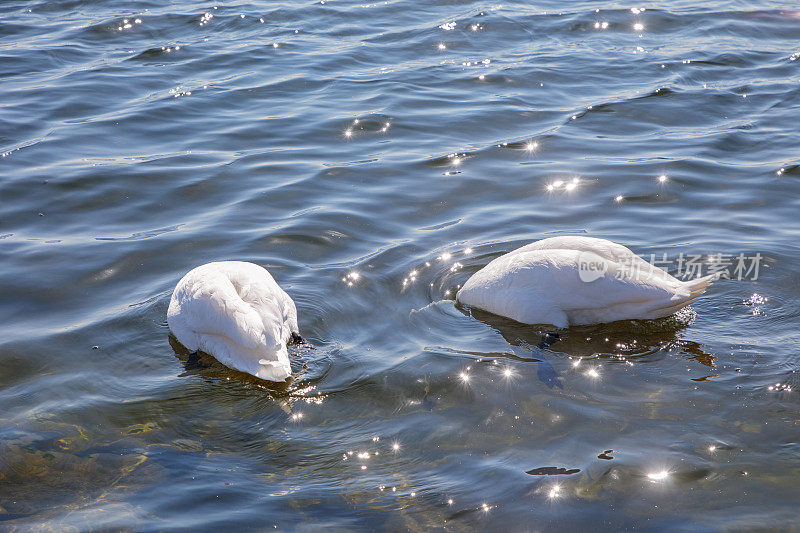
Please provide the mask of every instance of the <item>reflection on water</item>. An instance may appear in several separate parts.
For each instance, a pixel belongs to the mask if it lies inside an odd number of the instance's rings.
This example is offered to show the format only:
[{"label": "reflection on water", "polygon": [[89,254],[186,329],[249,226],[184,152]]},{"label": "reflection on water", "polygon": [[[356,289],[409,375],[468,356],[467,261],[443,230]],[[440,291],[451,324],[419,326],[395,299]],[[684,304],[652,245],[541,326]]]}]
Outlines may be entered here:
[{"label": "reflection on water", "polygon": [[[477,5],[324,2],[293,4],[221,2],[203,6],[183,1],[147,6],[18,0],[0,4],[0,106],[0,521],[10,529],[200,529],[259,525],[266,529],[474,530],[686,528],[721,529],[782,528],[797,521],[798,334],[797,155],[797,12],[763,2],[743,10],[727,4],[637,6]],[[494,258],[532,240],[556,235],[589,235],[618,241],[642,255],[726,254],[764,257],[758,279],[720,279],[689,310],[659,321],[630,321],[560,330],[524,325],[457,305],[453,296],[467,278]],[[170,335],[164,320],[170,293],[181,275],[196,265],[225,258],[263,264],[296,301],[305,345],[291,346],[293,379],[272,385],[231,370],[204,354],[188,354]]]}]

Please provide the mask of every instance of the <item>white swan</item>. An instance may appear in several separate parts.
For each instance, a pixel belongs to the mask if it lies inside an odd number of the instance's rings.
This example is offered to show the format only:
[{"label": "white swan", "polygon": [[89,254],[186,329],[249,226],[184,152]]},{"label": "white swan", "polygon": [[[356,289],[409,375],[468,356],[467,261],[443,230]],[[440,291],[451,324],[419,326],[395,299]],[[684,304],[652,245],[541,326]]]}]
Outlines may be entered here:
[{"label": "white swan", "polygon": [[602,239],[586,237],[565,236],[549,238],[529,244],[495,259],[468,279],[456,296],[458,302],[529,324],[552,324],[559,328],[629,319],[652,319],[671,315],[697,298],[714,279],[713,275],[683,282],[640,258],[624,246]]},{"label": "white swan", "polygon": [[179,281],[173,292],[167,314],[169,328],[180,343],[190,350],[207,352],[228,367],[271,381],[282,381],[291,376],[291,371],[287,347],[288,341],[299,339],[296,308],[292,299],[279,286],[266,269],[253,263],[234,261],[207,263],[190,271]]}]

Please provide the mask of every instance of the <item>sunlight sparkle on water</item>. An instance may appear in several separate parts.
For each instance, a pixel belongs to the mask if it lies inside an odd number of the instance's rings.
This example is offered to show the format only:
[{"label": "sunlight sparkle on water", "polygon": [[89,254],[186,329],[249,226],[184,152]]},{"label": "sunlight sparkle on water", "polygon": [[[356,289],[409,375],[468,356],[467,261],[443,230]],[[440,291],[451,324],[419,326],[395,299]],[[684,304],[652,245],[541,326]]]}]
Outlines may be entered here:
[{"label": "sunlight sparkle on water", "polygon": [[775,383],[775,384],[768,387],[769,392],[770,391],[780,391],[791,392],[792,390],[791,385],[787,383],[781,384],[783,383]]},{"label": "sunlight sparkle on water", "polygon": [[669,476],[669,472],[665,470],[660,470],[662,471],[652,472],[647,474],[647,476],[650,480],[657,481],[661,481],[665,479]]},{"label": "sunlight sparkle on water", "polygon": [[658,175],[657,181],[658,179],[659,183],[665,183],[668,179],[667,175],[663,174],[659,176]]},{"label": "sunlight sparkle on water", "polygon": [[753,293],[750,297],[743,302],[745,305],[752,306],[757,305],[761,305],[768,301],[767,298],[757,293]]},{"label": "sunlight sparkle on water", "polygon": [[756,293],[755,293],[743,302],[746,306],[752,307],[751,314],[754,316],[759,316],[765,314],[761,307],[765,303],[769,300],[765,297]]},{"label": "sunlight sparkle on water", "polygon": [[571,192],[577,189],[581,183],[581,179],[578,177],[574,177],[568,181],[562,180],[556,180],[546,185],[546,191],[551,192],[558,190],[562,190],[566,192]]},{"label": "sunlight sparkle on water", "polygon": [[640,31],[644,30],[644,25],[641,23],[636,23],[633,25],[633,29],[636,31]]},{"label": "sunlight sparkle on water", "polygon": [[546,185],[546,189],[549,193],[559,189],[563,189],[564,191],[569,192],[574,191],[579,185],[581,181],[579,177],[574,177],[568,181],[560,180],[556,180]]},{"label": "sunlight sparkle on water", "polygon": [[561,489],[560,485],[555,485],[553,486],[552,486],[548,493],[548,498],[550,499],[554,499],[559,498],[561,494],[560,493]]},{"label": "sunlight sparkle on water", "polygon": [[511,382],[515,378],[517,374],[515,370],[512,368],[508,366],[507,366],[501,370],[502,378],[503,380],[507,382]]},{"label": "sunlight sparkle on water", "polygon": [[352,271],[342,278],[342,281],[346,283],[347,285],[351,287],[359,280],[361,276],[359,272],[355,271]]}]

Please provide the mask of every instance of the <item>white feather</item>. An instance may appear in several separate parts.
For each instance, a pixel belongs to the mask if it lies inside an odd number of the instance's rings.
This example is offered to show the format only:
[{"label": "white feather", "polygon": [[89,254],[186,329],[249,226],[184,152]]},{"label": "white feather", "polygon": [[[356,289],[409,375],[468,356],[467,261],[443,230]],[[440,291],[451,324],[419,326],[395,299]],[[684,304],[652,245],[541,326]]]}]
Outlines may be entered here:
[{"label": "white feather", "polygon": [[298,333],[296,306],[291,298],[279,286],[266,269],[253,263],[234,261],[207,263],[190,271],[179,281],[172,295],[167,315],[169,328],[181,344],[190,350],[199,350],[211,355],[228,367],[271,381],[283,381],[291,375],[287,344],[293,333]]},{"label": "white feather", "polygon": [[[572,325],[590,324],[629,319],[652,319],[670,315],[692,302],[713,281],[713,276],[685,281],[681,281],[638,257],[626,247],[604,239],[566,236],[545,239],[522,247],[495,259],[472,276],[457,293],[458,302],[529,324],[550,324],[563,328]],[[587,261],[604,266],[596,279],[584,281],[592,276],[582,267]]]}]

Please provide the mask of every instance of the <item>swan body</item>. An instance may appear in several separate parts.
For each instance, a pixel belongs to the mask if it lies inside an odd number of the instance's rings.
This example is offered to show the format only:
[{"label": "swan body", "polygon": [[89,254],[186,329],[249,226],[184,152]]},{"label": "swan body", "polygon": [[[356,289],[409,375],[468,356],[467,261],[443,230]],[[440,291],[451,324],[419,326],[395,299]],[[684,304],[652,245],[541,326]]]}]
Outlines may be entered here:
[{"label": "swan body", "polygon": [[551,324],[561,328],[630,319],[653,319],[671,315],[697,298],[714,279],[713,275],[687,281],[681,281],[637,256],[626,247],[607,240],[587,237],[564,236],[544,239],[524,246],[495,259],[468,279],[456,296],[457,302],[528,324]]},{"label": "swan body", "polygon": [[173,292],[167,314],[169,328],[180,343],[190,350],[207,352],[228,367],[271,381],[282,381],[291,376],[287,343],[298,335],[297,312],[293,300],[278,285],[267,270],[253,263],[236,261],[211,262],[193,269],[179,281]]}]

